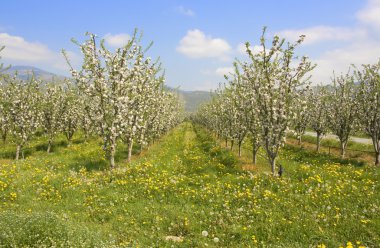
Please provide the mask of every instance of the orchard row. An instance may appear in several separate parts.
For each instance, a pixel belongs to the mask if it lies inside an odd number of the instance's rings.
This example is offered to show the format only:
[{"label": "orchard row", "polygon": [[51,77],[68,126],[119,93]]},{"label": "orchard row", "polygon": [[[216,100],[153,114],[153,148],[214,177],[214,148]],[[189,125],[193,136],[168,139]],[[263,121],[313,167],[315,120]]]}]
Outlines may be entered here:
[{"label": "orchard row", "polygon": [[273,173],[275,173],[277,157],[289,131],[295,131],[301,143],[301,138],[308,126],[317,133],[317,151],[319,151],[321,138],[329,131],[337,135],[340,141],[341,156],[344,157],[348,140],[354,131],[363,131],[372,138],[376,157],[375,165],[380,165],[380,62],[373,65],[364,65],[360,68],[353,67],[350,73],[334,76],[330,85],[310,87],[310,78],[309,74],[315,67],[306,56],[300,57],[295,57],[295,49],[302,43],[304,36],[293,44],[284,42],[286,41],[275,36],[269,47],[265,37],[265,28],[261,40],[261,49],[252,49],[249,43],[246,44],[246,51],[249,58],[247,61],[235,61],[234,66],[234,73],[224,76],[228,82],[217,90],[211,102],[203,106],[193,118],[197,122],[216,132],[219,137],[238,143],[240,153],[242,143],[248,136],[252,144],[253,162],[256,163],[256,154],[260,147],[264,148]]},{"label": "orchard row", "polygon": [[118,141],[121,140],[128,144],[128,159],[130,160],[134,142],[143,146],[156,139],[180,122],[182,117],[181,111],[183,107],[176,93],[164,89],[164,78],[158,61],[153,61],[145,55],[146,51],[140,44],[141,38],[136,33],[129,41],[127,45],[112,52],[105,47],[102,40],[98,45],[98,40],[94,34],[88,34],[88,39],[82,44],[74,41],[79,47],[83,55],[83,62],[80,70],[74,69],[64,51],[64,55],[71,68],[72,79],[61,82],[44,82],[34,77],[27,80],[21,80],[16,76],[0,75],[0,132],[4,143],[10,135],[17,148],[16,153],[16,160],[23,154],[23,149],[38,130],[43,130],[48,139],[48,145],[47,152],[49,152],[56,136],[60,133],[64,133],[70,143],[74,133],[80,128],[86,136],[96,133],[103,139],[103,148],[111,168],[115,167],[114,159]]}]

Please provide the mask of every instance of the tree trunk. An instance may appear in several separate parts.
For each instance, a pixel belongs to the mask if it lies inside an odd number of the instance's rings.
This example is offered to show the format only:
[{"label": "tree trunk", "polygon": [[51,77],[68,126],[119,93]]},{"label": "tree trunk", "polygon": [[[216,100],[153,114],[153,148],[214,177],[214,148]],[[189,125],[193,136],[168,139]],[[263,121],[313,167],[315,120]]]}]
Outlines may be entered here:
[{"label": "tree trunk", "polygon": [[252,158],[253,164],[256,164],[257,162],[257,154],[260,146],[258,145],[254,142],[252,142]]},{"label": "tree trunk", "polygon": [[302,135],[299,135],[298,140],[298,145],[301,145],[302,141]]},{"label": "tree trunk", "polygon": [[375,154],[375,166],[380,166],[380,142],[377,136],[372,136],[372,138]]},{"label": "tree trunk", "polygon": [[111,170],[115,168],[115,159],[116,145],[116,141],[114,137],[112,139],[111,137],[110,151],[109,153],[110,167]]},{"label": "tree trunk", "polygon": [[342,159],[346,158],[345,157],[345,155],[347,142],[348,141],[344,142],[341,141],[340,148],[341,149],[340,154]]},{"label": "tree trunk", "polygon": [[50,138],[48,142],[47,153],[50,153],[52,142],[52,141]]},{"label": "tree trunk", "polygon": [[89,135],[88,131],[84,131],[85,134],[84,139],[84,143],[87,143],[89,136]]},{"label": "tree trunk", "polygon": [[67,133],[66,131],[66,136],[68,143],[68,147],[70,147],[72,142],[72,138],[74,133],[73,131],[68,131]]},{"label": "tree trunk", "polygon": [[7,132],[6,131],[2,133],[2,139],[4,145],[6,142],[7,136]]},{"label": "tree trunk", "polygon": [[231,146],[230,147],[231,151],[232,151],[234,143],[234,140],[232,138],[231,142]]},{"label": "tree trunk", "polygon": [[252,158],[253,164],[256,164],[257,162],[257,149],[255,149],[255,146],[252,150]]},{"label": "tree trunk", "polygon": [[115,168],[115,161],[114,156],[115,152],[111,150],[110,153],[110,168],[111,170]]},{"label": "tree trunk", "polygon": [[316,150],[318,154],[320,150],[321,137],[320,139],[321,134],[317,132],[317,147]]},{"label": "tree trunk", "polygon": [[376,157],[375,162],[375,166],[380,166],[380,153],[378,150],[375,154]]},{"label": "tree trunk", "polygon": [[16,152],[16,158],[14,159],[19,160],[20,150],[21,152],[22,146],[21,145],[17,145]]},{"label": "tree trunk", "polygon": [[241,151],[242,141],[239,141],[238,144],[238,156],[241,157]]},{"label": "tree trunk", "polygon": [[131,161],[132,153],[133,144],[133,140],[131,140],[128,144],[128,163],[132,162]]},{"label": "tree trunk", "polygon": [[271,171],[273,176],[276,176],[276,158],[269,158],[270,160],[271,167]]},{"label": "tree trunk", "polygon": [[225,141],[225,147],[228,147],[228,138],[226,138]]}]

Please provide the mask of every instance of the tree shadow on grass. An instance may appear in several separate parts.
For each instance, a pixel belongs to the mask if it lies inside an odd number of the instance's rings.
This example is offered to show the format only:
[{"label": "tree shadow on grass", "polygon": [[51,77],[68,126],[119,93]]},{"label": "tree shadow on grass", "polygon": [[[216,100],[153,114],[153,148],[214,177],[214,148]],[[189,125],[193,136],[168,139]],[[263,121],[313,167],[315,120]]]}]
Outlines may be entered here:
[{"label": "tree shadow on grass", "polygon": [[8,150],[0,150],[0,158],[7,159],[14,159],[15,157],[16,149],[15,147],[14,151],[12,150],[6,149]]},{"label": "tree shadow on grass", "polygon": [[109,164],[107,160],[103,160],[99,159],[100,160],[92,160],[84,161],[84,163],[82,163],[80,167],[82,167],[86,168],[87,171],[100,171],[109,170]]},{"label": "tree shadow on grass", "polygon": [[[15,147],[4,149],[0,149],[0,158],[6,159],[10,159],[14,160],[16,156],[16,146],[13,146]],[[25,158],[26,158],[31,155],[34,151],[34,149],[28,147],[23,149],[23,152],[20,152],[20,159]]]},{"label": "tree shadow on grass", "polygon": [[[66,140],[59,140],[61,141],[53,142],[52,144],[50,152],[55,152],[57,148],[66,147],[67,147],[68,143]],[[39,144],[35,146],[35,150],[38,151],[47,151],[48,145],[48,143],[46,142]]]},{"label": "tree shadow on grass", "polygon": [[[77,171],[84,167],[87,171],[99,171],[110,170],[110,166],[109,161],[102,158],[103,156],[90,157],[76,156],[77,157],[73,158],[71,163],[70,168]],[[127,163],[128,153],[128,151],[125,146],[120,146],[117,151],[115,155],[115,160],[116,166],[120,166],[123,164]],[[136,145],[132,150],[132,154],[135,155],[140,153],[140,146]]]}]

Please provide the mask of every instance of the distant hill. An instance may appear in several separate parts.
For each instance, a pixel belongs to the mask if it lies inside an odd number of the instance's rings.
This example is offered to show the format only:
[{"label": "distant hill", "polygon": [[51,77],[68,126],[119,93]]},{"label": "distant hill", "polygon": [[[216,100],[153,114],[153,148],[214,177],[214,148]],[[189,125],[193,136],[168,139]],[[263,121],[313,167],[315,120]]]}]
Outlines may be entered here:
[{"label": "distant hill", "polygon": [[[56,79],[61,80],[65,79],[65,77],[46,71],[36,67],[30,66],[13,66],[3,73],[10,74],[14,74],[17,70],[18,77],[24,80],[30,78],[33,73],[38,78],[44,80],[52,80],[52,77]],[[195,112],[200,104],[211,100],[211,93],[206,91],[187,91],[172,89],[168,87],[169,90],[173,90],[178,92],[182,96],[185,103],[185,112]]]},{"label": "distant hill", "polygon": [[195,112],[200,104],[210,101],[212,96],[210,92],[204,91],[180,91],[178,92],[182,95],[185,102],[185,111],[188,112]]},{"label": "distant hill", "polygon": [[52,80],[52,78],[59,80],[62,80],[66,77],[59,75],[31,66],[13,66],[4,72],[6,74],[10,74],[12,75],[17,72],[20,79],[26,80],[32,76],[34,74],[38,78],[44,80]]}]

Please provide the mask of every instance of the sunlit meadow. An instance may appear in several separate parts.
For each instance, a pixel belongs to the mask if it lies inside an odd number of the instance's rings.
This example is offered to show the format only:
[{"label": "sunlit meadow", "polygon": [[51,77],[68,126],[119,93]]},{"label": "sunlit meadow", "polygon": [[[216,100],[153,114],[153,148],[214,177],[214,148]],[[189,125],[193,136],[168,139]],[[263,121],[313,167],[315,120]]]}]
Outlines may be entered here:
[{"label": "sunlit meadow", "polygon": [[356,167],[305,156],[304,158],[290,149],[285,149],[281,160],[286,170],[283,178],[273,177],[263,169],[243,170],[241,162],[235,155],[219,146],[217,141],[205,130],[190,123],[183,123],[139,156],[137,150],[131,164],[126,163],[126,147],[121,147],[116,156],[118,167],[110,172],[97,139],[93,138],[85,143],[79,134],[68,148],[62,137],[50,155],[44,152],[45,138],[38,138],[32,142],[26,159],[18,162],[7,159],[15,148],[10,144],[2,145],[0,172],[0,243],[2,247],[376,247],[379,243],[380,218],[379,170],[371,166]]}]

